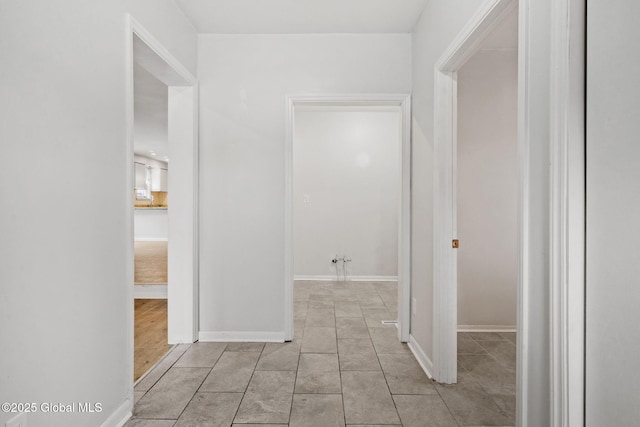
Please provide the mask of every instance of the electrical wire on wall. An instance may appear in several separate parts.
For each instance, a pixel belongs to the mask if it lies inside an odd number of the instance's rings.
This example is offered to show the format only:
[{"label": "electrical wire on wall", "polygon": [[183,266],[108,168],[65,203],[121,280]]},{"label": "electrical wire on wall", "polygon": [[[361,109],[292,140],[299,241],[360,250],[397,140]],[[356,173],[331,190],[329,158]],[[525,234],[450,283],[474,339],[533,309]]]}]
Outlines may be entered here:
[{"label": "electrical wire on wall", "polygon": [[337,255],[331,260],[334,265],[335,265],[336,273],[336,281],[340,281],[339,271],[338,267],[338,263],[339,259],[338,259]]},{"label": "electrical wire on wall", "polygon": [[349,262],[351,262],[351,259],[348,259],[345,254],[343,257],[343,267],[344,281],[348,281],[348,271],[347,267]]},{"label": "electrical wire on wall", "polygon": [[[335,265],[336,273],[336,281],[348,281],[348,273],[347,264],[353,260],[347,258],[345,254],[339,258],[337,254],[331,261]],[[340,277],[340,271],[338,263],[342,263],[342,280]]]}]

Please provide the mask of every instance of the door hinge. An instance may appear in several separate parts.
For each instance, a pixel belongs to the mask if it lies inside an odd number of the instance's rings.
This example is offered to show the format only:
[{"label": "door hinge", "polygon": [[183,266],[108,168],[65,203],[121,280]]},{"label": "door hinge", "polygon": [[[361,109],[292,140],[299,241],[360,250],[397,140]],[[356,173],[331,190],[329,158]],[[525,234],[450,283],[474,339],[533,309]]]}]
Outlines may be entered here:
[{"label": "door hinge", "polygon": [[456,249],[459,248],[459,240],[457,239],[453,239],[452,242],[452,248]]}]

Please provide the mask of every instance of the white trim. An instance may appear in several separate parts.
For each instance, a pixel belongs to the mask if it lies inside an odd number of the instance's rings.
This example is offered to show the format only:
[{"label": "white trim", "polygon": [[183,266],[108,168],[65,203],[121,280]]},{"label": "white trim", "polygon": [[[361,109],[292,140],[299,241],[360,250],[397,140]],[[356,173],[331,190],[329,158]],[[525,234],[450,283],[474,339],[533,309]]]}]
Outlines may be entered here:
[{"label": "white trim", "polygon": [[410,94],[312,94],[310,95],[286,95],[285,100],[286,113],[285,130],[286,139],[285,146],[285,257],[284,261],[285,275],[285,339],[290,341],[293,337],[293,284],[294,280],[293,265],[293,214],[293,181],[293,155],[294,115],[296,106],[319,106],[323,105],[343,107],[354,106],[399,106],[402,114],[401,175],[401,200],[399,204],[398,265],[398,318],[399,322],[398,333],[400,341],[405,342],[409,341],[410,322],[411,224],[411,100]]},{"label": "white trim", "polygon": [[435,64],[434,141],[434,213],[433,342],[433,368],[434,378],[439,382],[450,384],[457,381],[457,252],[452,247],[451,241],[456,238],[456,182],[457,82],[457,71],[479,48],[481,42],[517,5],[517,0],[486,0]]},{"label": "white trim", "polygon": [[294,98],[286,96],[285,145],[285,210],[284,214],[285,226],[285,258],[284,262],[285,278],[285,317],[284,321],[285,329],[285,341],[292,341],[294,336],[294,329],[293,288],[294,284],[293,241],[293,143],[294,127],[295,123],[294,118]]},{"label": "white trim", "polygon": [[199,83],[196,81],[193,88],[193,109],[194,113],[193,122],[193,134],[194,138],[193,145],[193,231],[193,272],[192,307],[193,311],[192,316],[193,321],[192,330],[192,335],[194,343],[198,336],[200,325],[200,246],[199,197],[200,187],[199,182],[200,172],[199,137]]},{"label": "white trim", "polygon": [[[134,224],[134,202],[131,191],[135,183],[133,168],[128,166],[125,178],[125,186],[122,190],[122,194],[125,199],[125,234],[126,250],[125,283],[125,300],[121,302],[125,307],[127,331],[126,352],[128,360],[127,367],[123,374],[124,384],[130,384],[128,391],[129,398],[124,404],[129,404],[128,411],[121,416],[128,419],[131,415],[131,411],[133,407],[133,385],[131,380],[134,376],[134,288],[135,273]],[[127,16],[125,28],[125,59],[126,63],[125,72],[125,111],[126,115],[125,130],[125,161],[127,166],[134,163],[134,148],[133,144],[134,132],[134,69],[133,34],[131,16]],[[121,407],[106,420],[110,421],[115,414],[121,411]],[[117,419],[113,419],[114,426]]]},{"label": "white trim", "polygon": [[457,332],[516,332],[518,328],[514,325],[509,325],[505,326],[501,325],[458,325]]},{"label": "white trim", "polygon": [[258,332],[236,331],[199,331],[199,341],[202,342],[285,342],[285,332]]},{"label": "white trim", "polygon": [[409,338],[408,346],[411,351],[421,367],[427,376],[431,379],[433,379],[433,374],[432,376],[433,368],[433,364],[426,354],[420,346],[412,335],[410,335]]},{"label": "white trim", "polygon": [[531,55],[531,39],[529,32],[531,26],[528,3],[534,0],[519,0],[518,37],[518,104],[517,108],[518,120],[518,150],[520,177],[519,175],[518,233],[519,261],[517,291],[517,335],[516,378],[516,422],[519,427],[528,427],[528,409],[529,347],[529,322],[530,318],[529,301],[529,291],[530,223],[529,213],[530,187],[530,169],[529,165],[530,151],[530,114],[529,101],[531,97],[529,85],[530,77],[530,67],[533,62]]},{"label": "white trim", "polygon": [[485,0],[483,3],[438,60],[435,66],[436,70],[441,73],[454,72],[461,68],[471,56],[477,52],[481,43],[489,33],[499,25],[506,16],[516,8],[518,4],[516,0]]},{"label": "white trim", "polygon": [[167,284],[136,284],[134,287],[134,299],[168,299]]},{"label": "white trim", "polygon": [[550,298],[551,333],[550,346],[551,359],[550,364],[551,378],[550,425],[555,427],[584,426],[584,356],[585,248],[585,128],[584,113],[585,89],[585,0],[557,0],[552,3],[551,22],[550,136],[551,156],[551,179]]},{"label": "white trim", "polygon": [[168,253],[168,337],[169,343],[184,342],[188,340],[195,341],[198,335],[194,333],[198,321],[197,314],[197,293],[199,273],[196,268],[198,255],[197,239],[196,184],[198,179],[197,168],[197,130],[195,126],[197,115],[197,86],[188,87],[170,86],[168,90],[169,98],[168,107],[169,111],[168,134],[172,173],[169,182],[169,191],[172,195],[172,206],[168,214],[168,234],[169,238]]},{"label": "white trim", "polygon": [[380,105],[341,105],[337,106],[318,104],[310,104],[308,105],[302,105],[296,106],[296,111],[305,112],[360,112],[364,111],[371,112],[398,112],[398,104]]},{"label": "white trim", "polygon": [[401,101],[402,119],[401,175],[401,199],[399,208],[398,241],[398,322],[398,336],[401,342],[408,342],[410,338],[411,306],[411,164],[412,160],[411,153],[411,130],[412,119],[410,94]]},{"label": "white trim", "polygon": [[151,242],[164,241],[168,241],[168,238],[164,237],[160,238],[148,237],[137,237],[139,238],[135,238],[135,242]]},{"label": "white trim", "polygon": [[120,427],[124,426],[127,421],[131,418],[132,414],[133,404],[131,399],[127,398],[101,425],[101,427]]},{"label": "white trim", "polygon": [[[362,281],[385,282],[398,282],[398,276],[348,276],[347,281],[355,281],[353,282]],[[340,282],[344,280],[337,280],[335,275],[294,275],[294,281],[333,281]]]},{"label": "white trim", "polygon": [[169,50],[164,47],[156,38],[131,15],[128,15],[129,29],[137,36],[161,59],[169,66],[172,71],[176,72],[185,83],[184,86],[195,86],[197,83],[197,79],[171,54]]}]

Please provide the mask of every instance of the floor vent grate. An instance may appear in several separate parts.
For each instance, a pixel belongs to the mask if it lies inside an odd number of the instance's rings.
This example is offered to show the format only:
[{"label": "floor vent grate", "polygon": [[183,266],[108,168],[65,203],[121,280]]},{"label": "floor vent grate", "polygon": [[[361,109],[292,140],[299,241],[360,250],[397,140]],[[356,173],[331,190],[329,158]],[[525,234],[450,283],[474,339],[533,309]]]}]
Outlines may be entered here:
[{"label": "floor vent grate", "polygon": [[383,320],[380,322],[384,325],[392,325],[397,327],[398,325],[398,321],[396,320]]}]

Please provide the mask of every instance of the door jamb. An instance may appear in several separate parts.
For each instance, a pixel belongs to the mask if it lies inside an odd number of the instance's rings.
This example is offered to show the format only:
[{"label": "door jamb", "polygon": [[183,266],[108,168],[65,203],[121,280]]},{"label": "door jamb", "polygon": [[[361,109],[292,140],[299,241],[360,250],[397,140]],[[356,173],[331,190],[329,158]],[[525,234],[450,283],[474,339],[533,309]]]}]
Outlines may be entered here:
[{"label": "door jamb", "polygon": [[586,29],[586,0],[553,0],[551,15],[550,141],[551,145],[551,218],[550,260],[551,372],[551,426],[583,426],[585,422],[584,416],[585,316],[585,223],[586,219],[585,200],[585,159],[586,137],[585,127]]},{"label": "door jamb", "polygon": [[410,252],[411,246],[410,222],[411,218],[410,206],[411,200],[410,188],[411,170],[411,99],[409,94],[321,94],[317,95],[286,95],[285,188],[285,258],[284,262],[285,272],[285,309],[284,328],[286,341],[292,340],[294,335],[293,308],[293,287],[294,281],[293,254],[293,144],[295,109],[296,105],[316,105],[335,106],[362,105],[367,106],[394,105],[400,107],[402,119],[401,164],[401,193],[399,211],[398,258],[398,337],[401,342],[409,342],[410,324],[411,256]]}]

